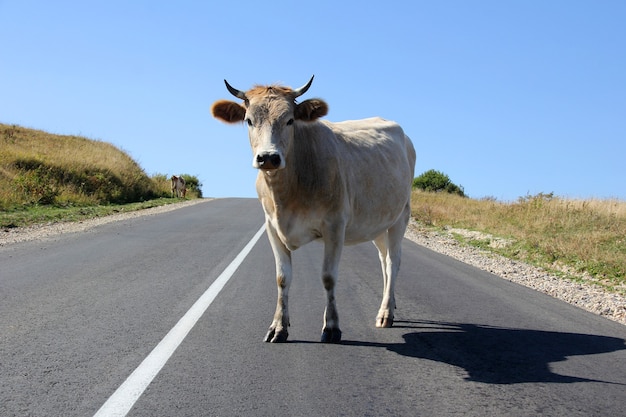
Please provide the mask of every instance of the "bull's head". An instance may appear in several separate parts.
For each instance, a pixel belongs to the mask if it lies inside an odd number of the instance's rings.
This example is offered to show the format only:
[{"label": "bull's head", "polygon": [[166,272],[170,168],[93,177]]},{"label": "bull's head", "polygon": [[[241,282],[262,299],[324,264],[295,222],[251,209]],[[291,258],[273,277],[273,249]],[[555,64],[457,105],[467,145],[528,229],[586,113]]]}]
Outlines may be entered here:
[{"label": "bull's head", "polygon": [[281,169],[285,167],[285,157],[288,153],[294,136],[294,131],[297,122],[311,122],[327,114],[329,106],[321,99],[310,99],[296,104],[296,98],[304,94],[312,84],[313,76],[307,84],[295,90],[287,87],[277,86],[256,86],[247,92],[243,92],[234,88],[225,80],[224,81],[229,92],[236,97],[243,100],[243,104],[225,100],[220,100],[214,103],[212,107],[213,116],[227,123],[246,122],[248,126],[250,141],[253,153],[253,167],[265,170]]}]

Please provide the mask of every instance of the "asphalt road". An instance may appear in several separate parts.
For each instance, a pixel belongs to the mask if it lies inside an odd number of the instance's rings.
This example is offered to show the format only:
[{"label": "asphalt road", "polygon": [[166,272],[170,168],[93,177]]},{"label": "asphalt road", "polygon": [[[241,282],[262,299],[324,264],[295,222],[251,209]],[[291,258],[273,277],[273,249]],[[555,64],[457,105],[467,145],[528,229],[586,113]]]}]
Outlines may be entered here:
[{"label": "asphalt road", "polygon": [[[294,280],[290,296],[291,323],[289,344],[262,343],[275,307],[274,260],[265,234],[246,253],[240,256],[241,263],[201,313],[151,376],[144,376],[145,386],[129,404],[129,416],[612,416],[626,415],[626,327],[481,271],[405,240],[397,294],[396,322],[392,329],[376,329],[374,323],[382,291],[377,252],[370,243],[344,249],[336,294],[344,342],[338,345],[319,344],[325,293],[320,280],[322,246],[316,242],[294,252]],[[113,398],[134,371],[143,367],[144,361],[220,276],[255,235],[264,221],[260,204],[252,199],[219,199],[163,214],[107,224],[82,233],[63,235],[43,241],[23,243],[0,249],[0,416],[92,416]]]}]

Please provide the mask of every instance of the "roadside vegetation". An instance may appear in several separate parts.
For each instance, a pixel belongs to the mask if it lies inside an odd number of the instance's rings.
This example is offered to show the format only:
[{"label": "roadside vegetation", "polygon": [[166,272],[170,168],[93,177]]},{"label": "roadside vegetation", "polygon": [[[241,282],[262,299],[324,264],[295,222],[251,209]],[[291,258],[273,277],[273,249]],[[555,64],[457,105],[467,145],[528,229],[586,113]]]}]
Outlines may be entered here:
[{"label": "roadside vegetation", "polygon": [[[180,201],[172,198],[169,177],[164,174],[147,175],[141,167],[128,154],[109,143],[76,136],[58,135],[14,125],[0,124],[0,227],[15,227],[44,222],[66,220],[77,220],[109,214],[115,212],[140,209]],[[187,184],[187,198],[202,198],[201,184],[195,176],[183,174]]]},{"label": "roadside vegetation", "polygon": [[476,200],[445,192],[430,192],[414,189],[412,199],[412,215],[423,227],[442,230],[454,228],[465,229],[484,233],[483,237],[469,238],[456,233],[457,240],[514,259],[530,263],[572,280],[582,280],[595,283],[609,290],[626,294],[626,202],[618,200],[575,200],[559,198],[551,193],[543,193],[521,197],[516,202],[504,203],[491,198]]},{"label": "roadside vegetation", "polygon": [[181,201],[181,199],[165,198],[159,198],[143,202],[123,204],[98,205],[81,207],[59,207],[34,205],[25,207],[21,210],[5,211],[0,211],[0,228],[5,229],[35,225],[36,224],[44,224],[60,222],[76,222],[88,219],[126,212],[136,211],[169,204]]}]

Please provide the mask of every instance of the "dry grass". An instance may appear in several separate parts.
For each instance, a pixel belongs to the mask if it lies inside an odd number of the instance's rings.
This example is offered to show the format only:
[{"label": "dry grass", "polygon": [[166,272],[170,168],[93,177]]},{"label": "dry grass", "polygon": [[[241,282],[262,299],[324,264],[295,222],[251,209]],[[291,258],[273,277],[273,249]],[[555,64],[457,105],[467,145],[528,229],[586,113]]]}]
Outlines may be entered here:
[{"label": "dry grass", "polygon": [[510,244],[500,248],[488,248],[488,241],[468,242],[495,251],[509,257],[533,263],[553,271],[559,271],[569,275],[584,276],[606,287],[623,290],[626,286],[626,202],[615,200],[571,200],[558,198],[550,194],[541,194],[520,198],[516,203],[503,203],[491,200],[474,200],[448,194],[414,191],[412,201],[413,216],[423,224],[440,228],[448,226],[479,231],[510,240]]},{"label": "dry grass", "polygon": [[35,204],[62,206],[80,206],[141,201],[160,196],[158,188],[142,169],[129,155],[108,143],[75,136],[57,135],[13,125],[0,124],[0,209],[9,210]]},{"label": "dry grass", "polygon": [[[108,143],[77,136],[57,135],[13,125],[0,124],[0,227],[17,227],[48,222],[80,220],[121,211],[141,209],[170,203],[171,198],[170,181],[167,175],[158,173],[149,178],[140,166],[125,152]],[[202,198],[201,185],[195,176],[183,174],[187,182],[187,198]]]}]

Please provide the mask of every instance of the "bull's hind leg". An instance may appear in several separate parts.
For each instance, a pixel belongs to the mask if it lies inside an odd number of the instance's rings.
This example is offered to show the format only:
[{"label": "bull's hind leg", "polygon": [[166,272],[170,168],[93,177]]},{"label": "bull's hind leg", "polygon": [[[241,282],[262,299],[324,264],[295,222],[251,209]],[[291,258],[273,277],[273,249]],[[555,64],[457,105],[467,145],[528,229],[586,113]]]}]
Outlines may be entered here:
[{"label": "bull's hind leg", "polygon": [[410,206],[407,204],[402,214],[395,224],[376,238],[374,243],[378,250],[383,277],[383,295],[381,305],[376,320],[376,327],[381,327],[385,328],[392,327],[394,318],[395,302],[395,283],[401,263],[401,246],[409,219],[410,215]]},{"label": "bull's hind leg", "polygon": [[393,274],[391,269],[393,264],[390,254],[389,247],[389,232],[385,231],[374,240],[374,243],[378,250],[381,266],[383,278],[383,299],[378,313],[376,319],[376,327],[391,327],[393,322],[395,303],[393,287],[394,284],[392,280]]}]

